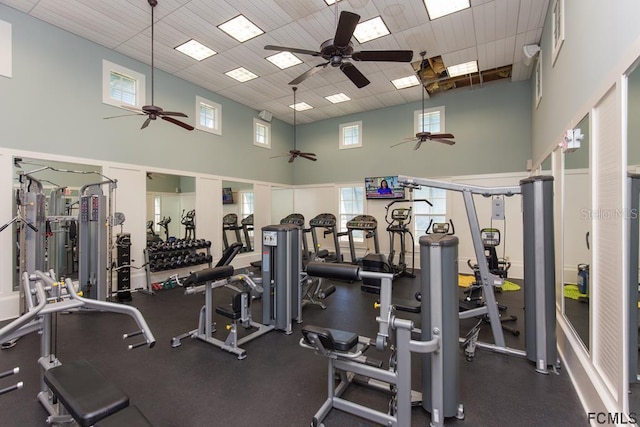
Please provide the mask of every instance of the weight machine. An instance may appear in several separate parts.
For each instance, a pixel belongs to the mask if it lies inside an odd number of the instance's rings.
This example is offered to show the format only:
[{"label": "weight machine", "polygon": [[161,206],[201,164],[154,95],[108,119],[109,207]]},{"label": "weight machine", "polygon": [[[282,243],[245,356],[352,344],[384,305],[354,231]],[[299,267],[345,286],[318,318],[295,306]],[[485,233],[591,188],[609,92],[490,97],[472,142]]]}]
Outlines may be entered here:
[{"label": "weight machine", "polygon": [[[483,316],[488,316],[495,344],[477,342],[477,333],[463,341],[467,357],[472,357],[476,347],[492,350],[501,353],[525,357],[535,363],[537,372],[547,374],[549,365],[555,367],[558,363],[556,343],[555,282],[555,260],[553,218],[553,176],[535,176],[521,180],[519,186],[505,187],[483,187],[459,184],[427,179],[400,176],[398,181],[401,185],[413,188],[424,186],[460,192],[464,201],[480,275],[482,290],[486,302],[483,306],[459,313],[461,319]],[[473,196],[480,195],[487,197],[503,195],[509,197],[518,194],[522,194],[523,216],[524,268],[525,338],[525,351],[510,348],[506,346],[493,286],[502,286],[504,279],[490,271],[486,257]]]}]

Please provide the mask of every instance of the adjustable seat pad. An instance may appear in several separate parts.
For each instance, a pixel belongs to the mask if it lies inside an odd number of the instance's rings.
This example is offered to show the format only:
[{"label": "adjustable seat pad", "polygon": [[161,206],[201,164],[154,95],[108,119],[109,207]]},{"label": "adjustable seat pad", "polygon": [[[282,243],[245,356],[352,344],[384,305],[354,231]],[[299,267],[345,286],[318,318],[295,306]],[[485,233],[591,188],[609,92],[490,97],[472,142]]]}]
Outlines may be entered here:
[{"label": "adjustable seat pad", "polygon": [[194,272],[187,278],[186,283],[190,285],[196,285],[207,282],[212,281],[223,279],[229,277],[233,275],[234,267],[230,265],[208,268]]},{"label": "adjustable seat pad", "polygon": [[310,276],[315,277],[330,278],[351,281],[356,281],[360,279],[359,276],[360,268],[356,265],[336,263],[312,262],[307,264],[306,273]]},{"label": "adjustable seat pad", "polygon": [[302,333],[307,344],[313,345],[308,338],[308,334],[312,333],[317,335],[324,348],[330,351],[337,351],[346,352],[352,349],[358,342],[359,338],[357,334],[345,331],[310,325],[302,328]]},{"label": "adjustable seat pad", "polygon": [[45,382],[77,422],[84,427],[93,425],[98,421],[122,409],[126,408],[129,404],[129,398],[108,379],[85,360],[79,360],[55,367],[45,371],[44,376]]}]

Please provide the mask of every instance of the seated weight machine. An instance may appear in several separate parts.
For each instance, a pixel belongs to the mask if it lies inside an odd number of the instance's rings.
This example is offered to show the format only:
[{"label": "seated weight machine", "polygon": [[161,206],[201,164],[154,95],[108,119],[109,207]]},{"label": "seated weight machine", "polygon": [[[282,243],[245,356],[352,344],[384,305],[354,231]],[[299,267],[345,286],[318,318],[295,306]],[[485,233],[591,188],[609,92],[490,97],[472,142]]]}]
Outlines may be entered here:
[{"label": "seated weight machine", "polygon": [[[411,426],[412,406],[420,405],[432,415],[431,426],[443,426],[446,417],[464,418],[463,407],[459,400],[458,328],[457,303],[457,253],[458,239],[454,236],[424,236],[420,239],[422,266],[421,274],[422,290],[430,309],[422,312],[421,340],[411,340],[411,332],[418,332],[412,321],[396,317],[392,299],[392,274],[366,271],[355,265],[339,264],[309,263],[308,272],[315,276],[354,281],[368,277],[380,280],[380,314],[376,317],[378,332],[375,340],[351,332],[314,326],[303,326],[300,346],[314,350],[316,354],[326,357],[328,362],[328,397],[313,417],[311,426],[319,426],[333,408],[383,425],[405,427]],[[384,412],[346,399],[344,394],[353,384],[361,382],[364,378],[365,384],[391,394],[388,411]],[[366,363],[365,351],[374,346],[381,351],[391,344],[392,354],[387,368]],[[422,361],[422,393],[412,391],[411,380],[411,353],[420,353]],[[336,387],[336,375],[341,380]]]},{"label": "seated weight machine", "polygon": [[[41,352],[38,362],[41,372],[41,391],[37,394],[38,399],[48,413],[47,424],[55,424],[75,422],[80,426],[103,425],[125,425],[148,426],[152,425],[135,406],[129,404],[129,398],[114,384],[86,361],[82,360],[62,364],[55,354],[57,319],[57,313],[86,309],[125,314],[133,318],[140,330],[123,335],[123,339],[142,335],[145,340],[129,345],[129,350],[145,346],[152,348],[155,344],[155,339],[141,313],[135,307],[83,298],[76,293],[72,281],[67,278],[64,283],[56,281],[55,275],[52,270],[47,274],[37,271],[33,274],[23,273],[22,282],[27,310],[24,314],[0,329],[0,341],[4,342],[13,340],[36,331],[40,336]],[[17,389],[19,385],[14,385],[11,389]]]}]

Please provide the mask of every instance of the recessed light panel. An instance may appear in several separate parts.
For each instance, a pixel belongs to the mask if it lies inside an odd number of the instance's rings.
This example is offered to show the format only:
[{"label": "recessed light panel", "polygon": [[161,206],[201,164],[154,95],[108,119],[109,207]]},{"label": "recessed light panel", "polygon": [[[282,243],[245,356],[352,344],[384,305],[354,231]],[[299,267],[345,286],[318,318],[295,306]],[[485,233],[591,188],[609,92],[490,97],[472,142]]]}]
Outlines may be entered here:
[{"label": "recessed light panel", "polygon": [[216,54],[216,52],[193,39],[192,39],[176,47],[175,49],[189,56],[198,61],[204,60],[205,59]]},{"label": "recessed light panel", "polygon": [[258,76],[243,67],[240,67],[233,70],[227,72],[224,74],[240,82],[245,82],[257,78]]},{"label": "recessed light panel", "polygon": [[443,16],[445,16],[470,7],[470,0],[424,0],[425,6],[427,10],[430,20],[434,20]]},{"label": "recessed light panel", "polygon": [[[324,0],[325,2],[328,6],[332,5],[336,3],[336,0]],[[338,2],[340,1],[342,0],[338,0]]]},{"label": "recessed light panel", "polygon": [[477,61],[474,60],[466,63],[454,65],[454,66],[447,67],[447,71],[449,75],[449,77],[453,77],[475,73],[478,71]]},{"label": "recessed light panel", "polygon": [[357,25],[353,35],[357,40],[361,44],[374,39],[390,34],[390,33],[384,22],[380,16],[376,17],[360,23]]},{"label": "recessed light panel", "polygon": [[243,42],[255,37],[264,33],[263,31],[245,17],[240,15],[218,26],[218,28],[225,32],[240,42]]},{"label": "recessed light panel", "polygon": [[331,95],[324,98],[326,99],[334,104],[351,100],[348,96],[343,93],[339,93],[337,94]]},{"label": "recessed light panel", "polygon": [[269,56],[270,57],[265,58],[281,69],[285,69],[303,62],[300,59],[291,53],[283,51],[277,54]]},{"label": "recessed light panel", "polygon": [[289,107],[294,109],[297,111],[302,111],[314,108],[305,102],[300,102],[298,103],[289,105]]},{"label": "recessed light panel", "polygon": [[418,79],[415,75],[411,75],[411,76],[393,80],[391,81],[392,83],[398,90],[419,85],[420,83]]}]

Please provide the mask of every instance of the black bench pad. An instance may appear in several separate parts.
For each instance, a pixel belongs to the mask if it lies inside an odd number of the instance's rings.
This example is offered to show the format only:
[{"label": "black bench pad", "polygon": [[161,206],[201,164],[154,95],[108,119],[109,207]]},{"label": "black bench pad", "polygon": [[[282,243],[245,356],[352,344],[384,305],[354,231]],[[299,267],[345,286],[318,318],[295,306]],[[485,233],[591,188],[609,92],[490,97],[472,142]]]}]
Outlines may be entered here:
[{"label": "black bench pad", "polygon": [[316,334],[319,338],[324,348],[330,351],[339,351],[346,352],[352,349],[358,342],[359,338],[357,334],[345,331],[309,325],[302,328],[302,333],[306,342],[311,345],[313,345],[308,338],[308,334],[311,333]]},{"label": "black bench pad", "polygon": [[80,426],[84,427],[93,425],[98,421],[122,409],[126,408],[129,404],[129,398],[108,379],[85,360],[79,360],[54,367],[44,372],[44,381],[49,387]]},{"label": "black bench pad", "polygon": [[94,427],[152,427],[152,425],[149,421],[135,405],[131,405],[124,409],[119,411],[112,415],[98,422]]}]

